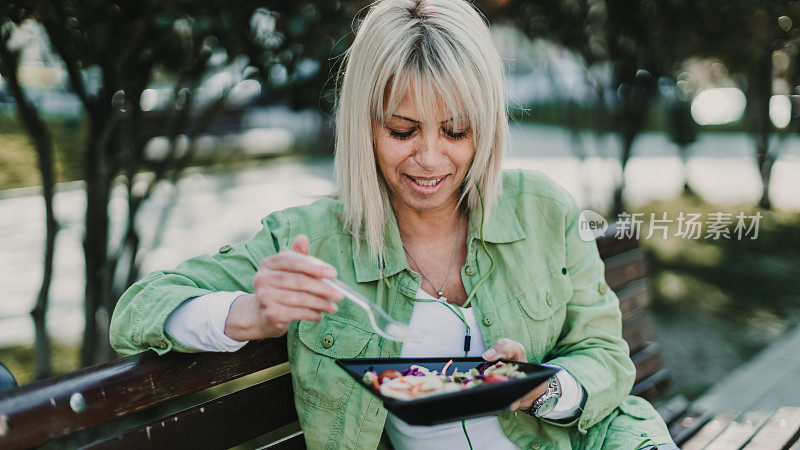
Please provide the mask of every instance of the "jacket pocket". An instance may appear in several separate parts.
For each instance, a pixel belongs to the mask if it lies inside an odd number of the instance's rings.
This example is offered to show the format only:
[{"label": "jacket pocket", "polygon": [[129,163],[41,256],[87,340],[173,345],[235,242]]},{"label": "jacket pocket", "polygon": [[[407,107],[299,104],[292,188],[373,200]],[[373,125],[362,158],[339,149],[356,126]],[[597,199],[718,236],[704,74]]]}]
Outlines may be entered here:
[{"label": "jacket pocket", "polygon": [[535,281],[531,287],[520,299],[520,305],[524,312],[532,319],[538,321],[547,319],[564,308],[572,296],[573,288],[568,274],[564,273],[563,265],[557,263],[553,264],[549,264],[544,276]]},{"label": "jacket pocket", "polygon": [[529,336],[529,344],[526,348],[530,361],[537,362],[542,361],[551,351],[558,339],[566,316],[566,306],[572,296],[573,288],[569,276],[561,272],[563,264],[550,264],[545,270],[539,271],[540,275],[533,280],[531,286],[524,292],[518,296],[514,302],[518,309],[517,318],[523,322]]},{"label": "jacket pocket", "polygon": [[326,315],[320,322],[303,321],[298,324],[298,339],[293,350],[294,357],[291,366],[296,391],[308,402],[329,409],[339,409],[345,404],[353,389],[355,380],[335,363],[336,359],[357,357],[363,353],[368,343],[374,334],[348,318]]}]

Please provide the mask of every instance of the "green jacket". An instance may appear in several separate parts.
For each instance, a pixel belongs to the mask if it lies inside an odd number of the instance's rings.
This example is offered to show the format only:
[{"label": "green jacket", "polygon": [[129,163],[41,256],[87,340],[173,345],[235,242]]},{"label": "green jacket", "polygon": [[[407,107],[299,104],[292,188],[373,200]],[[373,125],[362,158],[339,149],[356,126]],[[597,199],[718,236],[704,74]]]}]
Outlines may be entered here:
[{"label": "green jacket", "polygon": [[[594,242],[584,242],[577,233],[579,209],[573,198],[540,172],[512,171],[504,172],[502,197],[484,225],[484,240],[496,266],[471,302],[487,348],[504,336],[524,344],[529,362],[559,365],[572,374],[588,393],[580,418],[568,424],[559,424],[522,414],[507,413],[500,417],[500,425],[510,440],[523,448],[599,448],[602,443],[617,439],[621,448],[646,434],[668,442],[651,406],[642,399],[628,396],[636,374],[626,342],[621,338],[621,319],[617,296],[605,283],[604,266]],[[378,264],[365,249],[358,252],[340,222],[341,202],[325,198],[307,206],[296,207],[272,213],[262,221],[263,228],[251,241],[221,248],[219,253],[189,259],[174,270],[153,272],[131,287],[120,299],[113,315],[110,334],[113,347],[120,353],[131,354],[151,349],[161,354],[171,351],[195,352],[164,332],[165,318],[185,300],[216,291],[252,291],[252,279],[262,259],[288,247],[299,233],[309,236],[311,254],[330,263],[338,269],[339,278],[378,303],[394,317],[408,324],[414,307],[411,298],[420,286],[420,276],[408,267],[393,214],[389,218],[385,233],[386,250],[385,275],[399,292],[389,289],[380,279]],[[287,337],[298,416],[309,448],[346,448],[373,449],[379,446],[387,412],[379,401],[333,363],[338,358],[400,356],[401,343],[383,339],[373,332],[362,309],[345,300],[336,314],[326,316],[319,322],[302,321],[291,324]],[[467,292],[471,292],[491,264],[480,244],[480,214],[472,214],[468,223],[468,259],[460,273]],[[617,430],[632,436],[609,435],[615,428],[614,418]]]}]

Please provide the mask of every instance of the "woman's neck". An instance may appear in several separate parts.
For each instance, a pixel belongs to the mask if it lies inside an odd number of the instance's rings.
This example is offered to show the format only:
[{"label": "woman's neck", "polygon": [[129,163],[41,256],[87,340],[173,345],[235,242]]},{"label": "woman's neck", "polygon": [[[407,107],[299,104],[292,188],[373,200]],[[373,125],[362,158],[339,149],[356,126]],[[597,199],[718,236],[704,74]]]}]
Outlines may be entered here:
[{"label": "woman's neck", "polygon": [[450,239],[458,232],[460,222],[462,218],[466,219],[464,209],[457,207],[457,200],[434,210],[417,211],[406,207],[393,207],[400,235],[403,242],[416,241],[438,241],[445,238]]}]

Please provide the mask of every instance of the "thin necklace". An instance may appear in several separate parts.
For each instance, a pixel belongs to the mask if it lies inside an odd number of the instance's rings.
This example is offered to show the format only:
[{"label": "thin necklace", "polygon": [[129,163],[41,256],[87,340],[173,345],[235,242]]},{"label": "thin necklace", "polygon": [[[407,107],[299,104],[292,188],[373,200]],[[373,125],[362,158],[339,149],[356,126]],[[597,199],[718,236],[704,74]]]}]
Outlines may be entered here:
[{"label": "thin necklace", "polygon": [[427,281],[437,293],[440,301],[446,302],[447,298],[443,296],[443,293],[449,278],[458,246],[460,232],[463,222],[463,215],[460,220],[456,235],[456,239],[445,279],[441,289],[439,290],[425,273],[422,268],[413,256],[404,243],[402,244],[405,251]]}]

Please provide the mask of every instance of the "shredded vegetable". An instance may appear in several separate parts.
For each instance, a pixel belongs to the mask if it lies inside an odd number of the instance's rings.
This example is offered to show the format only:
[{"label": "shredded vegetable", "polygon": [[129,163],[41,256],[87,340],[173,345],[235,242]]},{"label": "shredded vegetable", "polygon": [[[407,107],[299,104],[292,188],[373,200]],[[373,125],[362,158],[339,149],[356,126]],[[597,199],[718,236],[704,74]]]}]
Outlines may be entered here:
[{"label": "shredded vegetable", "polygon": [[454,361],[450,360],[444,366],[441,371],[431,370],[423,366],[413,365],[402,371],[398,377],[396,371],[384,371],[380,375],[373,371],[367,371],[362,380],[384,396],[401,399],[412,399],[424,396],[467,389],[476,386],[487,384],[491,384],[525,376],[524,372],[519,371],[516,364],[499,361],[491,365],[484,365],[479,369],[473,368],[466,372],[459,372],[457,368],[448,376],[447,371]]}]

